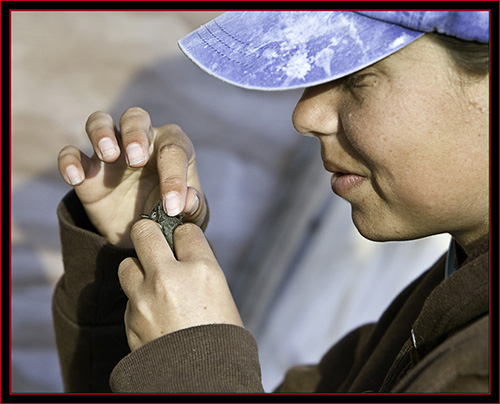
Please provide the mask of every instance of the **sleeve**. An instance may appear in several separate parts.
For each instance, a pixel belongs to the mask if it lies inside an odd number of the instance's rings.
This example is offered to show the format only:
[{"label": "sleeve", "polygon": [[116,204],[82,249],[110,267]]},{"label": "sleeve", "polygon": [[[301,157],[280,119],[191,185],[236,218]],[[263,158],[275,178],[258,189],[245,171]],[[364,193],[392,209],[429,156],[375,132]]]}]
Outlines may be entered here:
[{"label": "sleeve", "polygon": [[173,393],[256,393],[263,392],[257,346],[253,336],[244,328],[232,325],[214,324],[189,328],[166,335],[147,344],[125,357],[113,370],[110,384],[114,392]]},{"label": "sleeve", "polygon": [[131,353],[127,343],[124,322],[124,315],[127,299],[120,286],[117,271],[120,262],[127,257],[136,255],[133,250],[116,248],[100,236],[90,222],[76,194],[73,190],[63,200],[58,208],[64,272],[54,291],[52,306],[56,339],[65,391],[70,392],[233,392],[263,392],[261,381],[257,345],[252,335],[245,328],[229,325],[207,325],[179,331],[160,338]]},{"label": "sleeve", "polygon": [[96,232],[89,220],[75,192],[71,191],[60,204],[57,212],[59,220],[64,272],[55,289],[52,302],[53,319],[64,387],[67,392],[110,392],[109,376],[114,366],[130,352],[127,343],[123,318],[127,299],[120,286],[117,271],[119,264],[124,258],[135,255],[132,249],[121,249],[112,245]]}]

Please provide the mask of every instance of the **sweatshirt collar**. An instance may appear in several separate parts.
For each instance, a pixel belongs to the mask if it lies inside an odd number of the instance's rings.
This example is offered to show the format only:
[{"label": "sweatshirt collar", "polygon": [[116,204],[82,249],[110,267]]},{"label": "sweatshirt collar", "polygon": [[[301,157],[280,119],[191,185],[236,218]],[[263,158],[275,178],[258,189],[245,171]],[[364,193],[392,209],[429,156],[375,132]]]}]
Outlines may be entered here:
[{"label": "sweatshirt collar", "polygon": [[[489,312],[489,236],[467,258],[464,263],[459,247],[455,244],[453,248],[456,262],[459,269],[455,271],[453,275],[446,278],[433,290],[426,300],[422,309],[412,328],[412,341],[418,348],[419,356],[423,356],[455,330],[472,320]],[[452,265],[454,260],[452,255],[450,259]]]}]

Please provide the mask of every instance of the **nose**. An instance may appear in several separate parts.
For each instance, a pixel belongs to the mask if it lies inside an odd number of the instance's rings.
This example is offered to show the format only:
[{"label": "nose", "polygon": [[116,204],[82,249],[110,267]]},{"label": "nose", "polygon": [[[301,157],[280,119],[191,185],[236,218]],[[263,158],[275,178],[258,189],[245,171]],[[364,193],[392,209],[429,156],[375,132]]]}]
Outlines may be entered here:
[{"label": "nose", "polygon": [[337,134],[339,124],[338,109],[338,101],[337,90],[331,86],[321,85],[305,89],[293,112],[292,119],[293,125],[297,132],[303,135],[320,137],[326,135]]}]

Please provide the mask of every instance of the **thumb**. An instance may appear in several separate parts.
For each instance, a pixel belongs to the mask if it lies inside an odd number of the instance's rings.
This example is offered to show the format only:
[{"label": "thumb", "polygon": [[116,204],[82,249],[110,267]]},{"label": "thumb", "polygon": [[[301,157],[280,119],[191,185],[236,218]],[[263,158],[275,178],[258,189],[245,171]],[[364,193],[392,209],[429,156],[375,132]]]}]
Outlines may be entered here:
[{"label": "thumb", "polygon": [[174,242],[175,252],[178,260],[182,261],[207,260],[207,262],[216,261],[214,254],[201,228],[192,223],[186,223],[177,227],[174,232]]}]

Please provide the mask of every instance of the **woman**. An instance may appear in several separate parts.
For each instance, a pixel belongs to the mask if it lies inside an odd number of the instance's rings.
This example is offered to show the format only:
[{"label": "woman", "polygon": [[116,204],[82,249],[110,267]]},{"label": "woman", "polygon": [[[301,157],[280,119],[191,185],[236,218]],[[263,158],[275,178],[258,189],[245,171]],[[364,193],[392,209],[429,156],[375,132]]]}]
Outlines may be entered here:
[{"label": "woman", "polygon": [[[227,13],[180,41],[183,51],[206,71],[234,84],[253,89],[278,90],[306,87],[292,117],[297,132],[320,139],[324,167],[332,173],[332,190],[352,205],[352,218],[360,233],[373,240],[407,240],[444,232],[454,236],[449,253],[399,295],[377,323],[355,329],[329,351],[319,365],[294,368],[288,374],[278,391],[339,392],[488,392],[488,336],[489,128],[488,15],[483,12],[263,12],[255,13]],[[89,159],[72,146],[61,150],[58,167],[65,180],[76,188],[59,206],[65,271],[54,296],[54,313],[60,354],[67,390],[106,391],[110,371],[112,391],[203,392],[262,392],[256,343],[243,325],[222,272],[202,231],[208,220],[208,208],[199,183],[193,146],[179,127],[169,125],[153,128],[147,112],[135,107],[122,114],[119,137],[109,114],[99,112],[90,116],[86,129],[96,154]],[[183,214],[186,223],[175,230],[175,257],[158,227],[151,220],[137,220],[141,213],[149,212],[160,198],[167,215]]]}]

